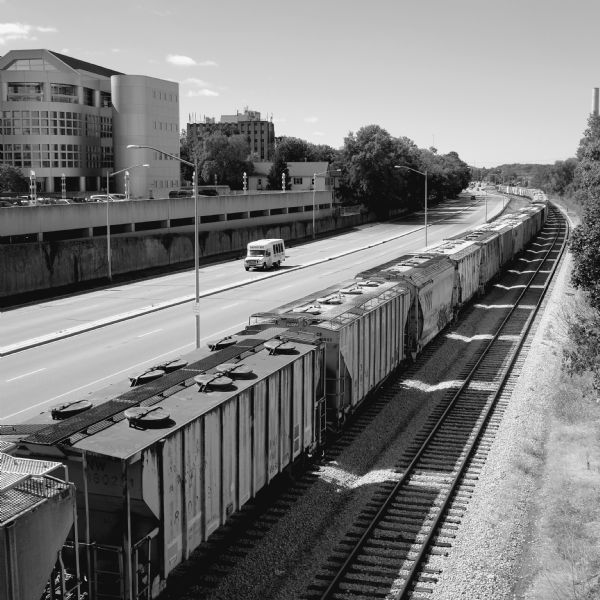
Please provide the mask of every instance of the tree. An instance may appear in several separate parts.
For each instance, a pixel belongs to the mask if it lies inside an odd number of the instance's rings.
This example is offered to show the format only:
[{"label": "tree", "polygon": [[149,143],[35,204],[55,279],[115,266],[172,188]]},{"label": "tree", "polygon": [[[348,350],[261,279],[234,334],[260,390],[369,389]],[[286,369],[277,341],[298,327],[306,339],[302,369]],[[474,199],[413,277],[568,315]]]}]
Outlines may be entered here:
[{"label": "tree", "polygon": [[411,167],[415,162],[410,144],[392,137],[387,131],[376,125],[370,125],[360,129],[356,134],[350,132],[346,139],[341,155],[342,170],[343,174],[341,184],[342,194],[358,199],[380,216],[386,216],[392,207],[400,207],[403,203],[401,196],[402,189],[406,187],[405,174],[399,174],[394,165],[403,164]]},{"label": "tree", "polygon": [[573,184],[576,189],[576,198],[580,200],[584,208],[581,224],[575,228],[569,245],[574,256],[574,266],[572,274],[572,280],[573,284],[589,293],[590,303],[596,310],[600,311],[600,255],[597,250],[600,246],[600,117],[592,114],[588,121],[588,126],[580,143],[577,153],[578,163],[576,168]]},{"label": "tree", "polygon": [[575,286],[588,292],[591,305],[600,312],[600,254],[598,250],[600,246],[600,196],[591,197],[586,194],[584,202],[584,214],[580,225],[574,229],[570,244],[570,249],[574,256],[574,267],[572,273],[572,281]]},{"label": "tree", "polygon": [[289,180],[289,172],[286,161],[282,160],[282,158],[276,154],[275,159],[267,176],[267,190],[282,190],[282,174],[285,174],[286,189],[290,189],[291,187]]},{"label": "tree", "polygon": [[[181,130],[180,137],[180,158],[187,161],[192,162],[194,161],[194,155],[198,150],[195,140],[188,133],[186,130]],[[180,162],[180,176],[182,181],[192,181],[193,167]]]},{"label": "tree", "polygon": [[282,137],[276,147],[274,155],[274,161],[292,162],[313,161],[312,150],[308,142],[299,138],[291,137]]},{"label": "tree", "polygon": [[579,189],[583,189],[591,193],[600,190],[600,117],[592,114],[588,120],[588,126],[580,143],[577,153],[578,164],[575,173],[575,187]]},{"label": "tree", "polygon": [[220,131],[216,131],[205,139],[200,157],[200,167],[202,179],[208,184],[213,184],[216,178],[219,184],[228,185],[233,189],[241,189],[243,185],[243,173],[252,174],[254,165],[247,159],[250,153],[249,145],[244,135],[237,135],[227,136]]},{"label": "tree", "polygon": [[340,155],[340,151],[324,144],[316,145],[299,138],[291,137],[284,137],[278,142],[274,156],[275,161],[278,157],[285,162],[327,162],[331,164],[339,160]]},{"label": "tree", "polygon": [[27,178],[20,169],[6,164],[0,164],[0,192],[14,192],[12,193],[21,192],[26,192],[29,186],[29,182]]}]

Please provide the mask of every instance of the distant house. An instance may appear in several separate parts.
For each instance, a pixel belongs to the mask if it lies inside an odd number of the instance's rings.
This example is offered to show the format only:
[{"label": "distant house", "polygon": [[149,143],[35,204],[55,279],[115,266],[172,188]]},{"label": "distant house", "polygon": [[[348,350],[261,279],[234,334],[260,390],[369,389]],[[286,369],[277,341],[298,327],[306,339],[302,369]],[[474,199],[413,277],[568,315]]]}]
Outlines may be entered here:
[{"label": "distant house", "polygon": [[[331,190],[334,186],[334,174],[329,174],[330,166],[328,162],[288,162],[287,165],[290,179],[286,182],[290,191],[313,191],[313,177],[317,173],[315,190],[320,191]],[[268,161],[253,163],[254,167],[254,173],[248,177],[248,189],[253,191],[256,190],[267,190],[267,177],[273,163]]]}]

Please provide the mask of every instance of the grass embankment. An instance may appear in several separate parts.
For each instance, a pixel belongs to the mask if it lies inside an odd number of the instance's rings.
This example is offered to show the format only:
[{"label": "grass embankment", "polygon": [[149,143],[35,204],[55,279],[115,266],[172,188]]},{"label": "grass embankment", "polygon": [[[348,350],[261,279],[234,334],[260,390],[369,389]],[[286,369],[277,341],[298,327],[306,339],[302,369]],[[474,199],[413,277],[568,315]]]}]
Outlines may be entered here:
[{"label": "grass embankment", "polygon": [[[548,372],[542,375],[550,380],[542,387],[548,395],[545,404],[547,412],[539,416],[544,419],[544,436],[523,441],[523,451],[514,466],[526,477],[534,477],[538,485],[529,534],[529,546],[524,556],[520,582],[515,587],[515,597],[531,600],[597,600],[600,596],[600,398],[592,386],[592,374],[570,378],[561,367],[563,347],[572,343],[568,335],[568,323],[583,311],[589,310],[582,296],[572,290],[565,294],[566,302],[544,340],[551,346],[557,367],[554,371],[548,364]],[[558,201],[578,223],[581,208],[570,201]]]}]

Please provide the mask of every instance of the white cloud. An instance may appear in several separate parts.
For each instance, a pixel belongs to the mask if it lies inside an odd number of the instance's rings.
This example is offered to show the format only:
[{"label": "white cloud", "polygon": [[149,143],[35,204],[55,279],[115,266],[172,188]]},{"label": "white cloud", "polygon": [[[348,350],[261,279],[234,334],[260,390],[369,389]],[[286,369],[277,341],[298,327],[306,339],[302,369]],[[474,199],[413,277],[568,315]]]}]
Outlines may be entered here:
[{"label": "white cloud", "polygon": [[167,55],[166,61],[173,65],[180,66],[214,66],[218,65],[213,61],[209,60],[198,62],[192,58],[187,56],[181,55]]},{"label": "white cloud", "polygon": [[35,33],[54,33],[58,31],[53,27],[46,27],[34,26],[29,24],[19,23],[0,23],[0,45],[2,45],[15,40],[31,40],[35,39]]},{"label": "white cloud", "polygon": [[304,120],[307,123],[315,123],[318,121],[318,117],[312,116],[308,116],[310,117],[305,117]]},{"label": "white cloud", "polygon": [[219,93],[215,91],[208,89],[199,89],[195,90],[189,90],[187,94],[188,98],[189,97],[209,96],[210,97],[219,96]]},{"label": "white cloud", "polygon": [[313,134],[315,136],[323,136],[325,135],[324,132],[318,131],[314,131]]},{"label": "white cloud", "polygon": [[197,64],[195,60],[190,57],[185,56],[181,55],[167,55],[166,61],[172,64],[178,66],[194,66]]}]

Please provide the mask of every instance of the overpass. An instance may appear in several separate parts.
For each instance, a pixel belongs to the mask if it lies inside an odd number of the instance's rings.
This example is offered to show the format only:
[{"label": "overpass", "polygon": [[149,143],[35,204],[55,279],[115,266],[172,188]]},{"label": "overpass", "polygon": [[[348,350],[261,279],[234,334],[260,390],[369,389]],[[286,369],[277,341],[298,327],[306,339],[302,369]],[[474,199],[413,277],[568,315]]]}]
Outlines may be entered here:
[{"label": "overpass", "polygon": [[[194,224],[194,198],[186,198],[133,200],[121,202],[30,206],[20,206],[0,209],[0,244],[12,244],[92,238],[106,236],[109,222],[111,235],[144,232],[168,232],[175,233],[191,230]],[[258,227],[312,220],[313,216],[313,191],[298,191],[294,192],[253,192],[215,196],[198,196],[198,231],[219,231],[235,228]],[[319,219],[331,217],[334,211],[332,192],[328,190],[314,192],[315,212]]]}]

